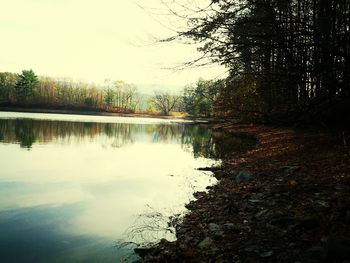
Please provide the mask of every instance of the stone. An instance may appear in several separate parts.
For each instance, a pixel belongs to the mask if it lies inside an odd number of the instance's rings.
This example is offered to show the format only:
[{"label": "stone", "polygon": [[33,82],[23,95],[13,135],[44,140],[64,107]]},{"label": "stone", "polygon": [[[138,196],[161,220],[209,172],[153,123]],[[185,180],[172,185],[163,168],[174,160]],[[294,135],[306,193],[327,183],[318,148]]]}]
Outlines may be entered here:
[{"label": "stone", "polygon": [[259,218],[268,212],[268,210],[262,210],[260,211],[255,214],[255,218]]},{"label": "stone", "polygon": [[215,178],[219,180],[225,177],[227,177],[227,176],[226,172],[222,170],[217,170],[219,171],[215,171],[214,174]]},{"label": "stone", "polygon": [[199,167],[201,168],[197,168],[197,170],[202,171],[213,171],[213,167]]},{"label": "stone", "polygon": [[175,232],[179,235],[182,235],[190,231],[190,228],[187,228],[183,227],[179,229]]},{"label": "stone", "polygon": [[219,231],[223,230],[220,228],[222,227],[215,223],[210,223],[208,226],[210,231],[214,232]]},{"label": "stone", "polygon": [[194,193],[193,192],[193,196],[197,199],[199,199],[205,196],[206,194],[207,193],[203,191],[199,191]]},{"label": "stone", "polygon": [[312,259],[316,259],[321,260],[325,255],[325,253],[324,248],[323,248],[319,246],[314,246],[310,248],[306,251],[306,252],[308,256],[308,258]]},{"label": "stone", "polygon": [[262,203],[265,201],[258,199],[249,199],[248,202],[255,204]]},{"label": "stone", "polygon": [[226,223],[225,225],[224,223],[224,228],[228,230],[233,230],[237,229],[236,225],[232,223]]},{"label": "stone", "polygon": [[275,225],[283,228],[296,223],[296,219],[294,217],[284,216],[280,216],[273,218],[270,222],[271,225]]},{"label": "stone", "polygon": [[145,248],[139,247],[141,248],[136,248],[135,247],[134,252],[142,258],[143,258],[147,255],[151,253],[153,250],[154,252],[154,248]]},{"label": "stone", "polygon": [[212,247],[214,244],[213,240],[209,237],[207,237],[201,241],[198,245],[198,247],[203,248],[203,249],[206,248]]},{"label": "stone", "polygon": [[248,171],[241,171],[237,174],[236,179],[235,177],[237,183],[246,182],[251,180],[255,178],[254,177],[252,173]]},{"label": "stone", "polygon": [[290,166],[284,166],[280,168],[281,172],[285,175],[288,175],[300,170],[301,168],[300,166],[292,165]]},{"label": "stone", "polygon": [[315,211],[322,212],[328,210],[330,208],[330,204],[327,202],[322,200],[318,200],[313,203],[313,208]]},{"label": "stone", "polygon": [[306,229],[313,229],[320,226],[319,222],[316,217],[308,217],[310,216],[306,217],[300,220],[300,222],[301,226],[305,228]]},{"label": "stone", "polygon": [[259,257],[266,258],[272,256],[274,252],[272,250],[270,251],[263,252],[259,254],[261,256]]},{"label": "stone", "polygon": [[328,242],[327,247],[327,262],[339,262],[350,261],[350,252],[349,254],[350,246],[350,240],[348,239],[331,237]]},{"label": "stone", "polygon": [[345,215],[345,219],[347,223],[350,223],[350,210],[349,210],[347,211],[346,211]]},{"label": "stone", "polygon": [[222,236],[224,234],[223,227],[215,223],[210,223],[208,226],[210,233],[214,236]]}]

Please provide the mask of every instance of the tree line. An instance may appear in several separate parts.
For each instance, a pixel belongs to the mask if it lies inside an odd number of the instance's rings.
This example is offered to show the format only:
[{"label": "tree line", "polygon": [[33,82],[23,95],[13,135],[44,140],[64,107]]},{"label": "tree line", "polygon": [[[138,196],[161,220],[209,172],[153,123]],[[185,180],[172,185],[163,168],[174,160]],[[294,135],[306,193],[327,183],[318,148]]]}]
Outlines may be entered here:
[{"label": "tree line", "polygon": [[39,77],[31,70],[23,70],[21,74],[10,73],[6,72],[0,73],[0,104],[4,106],[33,107],[41,108],[72,109],[83,109],[104,110],[120,112],[136,112],[139,102],[139,98],[137,88],[133,85],[120,81],[107,81],[105,87],[100,87],[96,85],[79,82],[75,82],[67,79],[55,79],[48,77]]},{"label": "tree line", "polygon": [[187,20],[187,28],[179,29],[177,35],[166,40],[181,39],[189,39],[201,44],[202,57],[195,61],[190,65],[200,65],[210,63],[218,63],[228,67],[229,75],[219,93],[216,104],[216,113],[220,115],[266,121],[280,119],[295,119],[305,116],[329,119],[344,118],[344,112],[349,111],[350,93],[349,85],[350,71],[350,0],[211,0],[206,7],[195,7],[179,1],[164,1],[168,9],[177,16]]},{"label": "tree line", "polygon": [[21,74],[4,72],[0,73],[0,106],[8,106],[38,108],[84,110],[92,110],[127,113],[141,112],[154,114],[169,115],[173,112],[186,112],[192,116],[199,117],[204,117],[213,116],[214,103],[216,100],[218,92],[223,83],[219,81],[206,81],[202,79],[195,83],[187,86],[182,91],[177,94],[162,90],[156,90],[152,96],[141,95],[138,91],[136,85],[126,83],[122,81],[118,81],[106,80],[102,86],[77,82],[67,79],[55,79],[48,77],[39,77],[31,70],[23,70]]}]

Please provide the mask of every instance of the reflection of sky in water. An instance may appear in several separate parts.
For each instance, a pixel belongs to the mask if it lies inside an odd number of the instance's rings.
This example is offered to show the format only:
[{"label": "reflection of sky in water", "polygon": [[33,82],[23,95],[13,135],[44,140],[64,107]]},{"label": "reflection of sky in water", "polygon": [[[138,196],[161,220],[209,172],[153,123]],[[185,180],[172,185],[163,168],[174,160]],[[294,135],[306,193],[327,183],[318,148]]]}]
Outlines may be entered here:
[{"label": "reflection of sky in water", "polygon": [[191,121],[179,119],[175,120],[174,119],[154,118],[132,117],[127,117],[105,116],[83,115],[62,114],[42,113],[36,113],[14,112],[0,112],[0,118],[4,118],[8,119],[13,118],[27,118],[41,120],[51,120],[64,121],[87,122],[110,123],[126,123],[147,124],[151,124],[174,123],[182,123],[191,122]]},{"label": "reflection of sky in water", "polygon": [[[68,136],[61,136],[53,131],[64,124],[41,122],[33,133],[34,139],[30,149],[19,147],[17,137],[7,133],[16,127],[20,134],[31,132],[38,121],[26,125],[25,129],[21,127],[22,121],[6,123],[7,127],[1,135],[0,140],[7,143],[0,143],[0,257],[4,259],[17,258],[18,262],[77,261],[114,261],[121,257],[122,251],[113,247],[113,241],[124,237],[125,231],[132,226],[136,216],[146,211],[148,206],[167,215],[185,210],[183,205],[191,199],[194,190],[204,190],[205,186],[216,181],[195,168],[214,164],[209,159],[193,157],[190,146],[184,147],[180,142],[184,125],[168,125],[181,128],[170,129],[171,137],[162,133],[169,133],[168,128],[159,127],[154,124],[132,125],[127,129],[135,129],[126,138],[117,140],[120,123],[117,130],[113,125],[112,132],[94,132],[91,136],[78,134],[74,128]],[[84,127],[84,131],[95,128]],[[45,138],[48,134],[52,135],[50,139]],[[0,121],[0,127],[6,125]],[[157,138],[161,132],[162,139]],[[17,116],[11,112],[11,117]],[[45,129],[51,129],[49,134]]]}]

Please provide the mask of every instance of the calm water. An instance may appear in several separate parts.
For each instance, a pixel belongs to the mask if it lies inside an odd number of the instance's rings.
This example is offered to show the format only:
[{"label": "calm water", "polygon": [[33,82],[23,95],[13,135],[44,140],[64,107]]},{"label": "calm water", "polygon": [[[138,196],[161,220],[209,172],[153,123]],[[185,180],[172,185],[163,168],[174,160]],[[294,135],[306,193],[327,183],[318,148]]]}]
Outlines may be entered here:
[{"label": "calm water", "polygon": [[212,132],[204,127],[189,124],[184,122],[176,123],[168,120],[45,114],[13,113],[0,113],[0,262],[118,262],[126,258],[130,260],[133,246],[120,246],[126,242],[144,243],[155,242],[161,238],[174,239],[172,228],[167,225],[168,217],[185,211],[184,205],[192,199],[192,193],[216,182],[209,173],[196,170],[196,168],[212,165],[216,162],[209,158],[215,156],[215,144],[212,137]]}]

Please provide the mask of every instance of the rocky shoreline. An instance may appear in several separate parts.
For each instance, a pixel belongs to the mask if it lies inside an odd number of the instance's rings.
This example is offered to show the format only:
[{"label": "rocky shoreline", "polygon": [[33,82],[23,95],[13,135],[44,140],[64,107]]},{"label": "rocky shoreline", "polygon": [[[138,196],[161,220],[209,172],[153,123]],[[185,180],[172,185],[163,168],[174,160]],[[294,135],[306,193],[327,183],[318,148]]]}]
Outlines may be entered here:
[{"label": "rocky shoreline", "polygon": [[137,248],[136,252],[142,257],[141,262],[303,262],[350,262],[350,156],[347,144],[349,137],[318,133],[260,126],[239,126],[231,124],[220,124],[213,128],[228,133],[245,133],[256,137],[259,142],[257,147],[243,154],[225,157],[222,167],[211,169],[219,181],[217,185],[208,187],[208,192],[195,192],[196,201],[189,202],[187,207],[190,211],[176,228],[177,241],[173,242],[163,240],[155,247],[148,249]]}]

